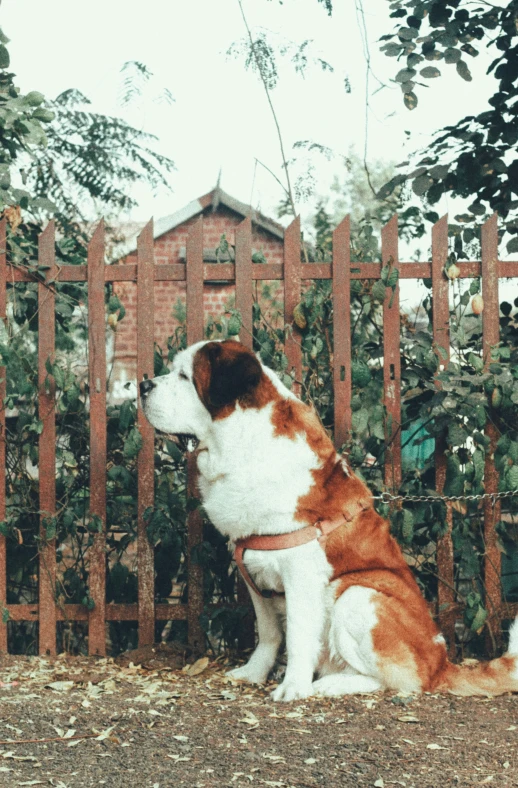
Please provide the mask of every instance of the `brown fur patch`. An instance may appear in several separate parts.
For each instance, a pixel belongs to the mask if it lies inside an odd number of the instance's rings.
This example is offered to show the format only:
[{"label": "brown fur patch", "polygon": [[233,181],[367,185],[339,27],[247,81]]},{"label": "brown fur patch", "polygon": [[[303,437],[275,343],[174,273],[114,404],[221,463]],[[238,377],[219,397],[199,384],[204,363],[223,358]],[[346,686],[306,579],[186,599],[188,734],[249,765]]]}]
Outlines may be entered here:
[{"label": "brown fur patch", "polygon": [[193,380],[197,393],[214,420],[226,418],[234,411],[237,403],[243,408],[261,408],[270,402],[279,398],[278,392],[263,370],[255,355],[240,343],[232,340],[221,342],[209,342],[198,350],[193,359]]},{"label": "brown fur patch", "polygon": [[333,444],[313,408],[301,402],[289,399],[281,399],[275,403],[271,419],[274,429],[274,436],[283,436],[293,440],[299,435],[303,436],[311,449],[321,462],[321,467],[312,472],[314,483],[308,493],[299,499],[295,516],[297,520],[311,524],[319,520],[332,520],[347,511],[349,504],[356,509],[358,504],[370,505],[371,495],[368,489],[358,477],[347,474],[342,463],[338,458]]},{"label": "brown fur patch", "polygon": [[518,680],[511,677],[518,664],[518,657],[504,656],[489,662],[483,662],[473,666],[448,664],[436,687],[439,691],[447,691],[455,695],[464,696],[482,695],[487,696],[499,695],[508,692],[518,692]]}]

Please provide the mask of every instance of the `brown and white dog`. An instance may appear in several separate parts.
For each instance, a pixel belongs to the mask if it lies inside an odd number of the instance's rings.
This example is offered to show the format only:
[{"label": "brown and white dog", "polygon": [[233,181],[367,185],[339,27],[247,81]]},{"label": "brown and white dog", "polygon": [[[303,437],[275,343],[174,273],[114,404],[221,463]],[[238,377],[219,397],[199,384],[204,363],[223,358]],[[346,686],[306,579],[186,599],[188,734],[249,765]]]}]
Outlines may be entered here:
[{"label": "brown and white dog", "polygon": [[390,536],[388,523],[373,509],[370,491],[338,455],[314,411],[283,386],[276,375],[238,341],[201,342],[176,355],[170,374],[141,383],[141,401],[146,416],[153,426],[166,433],[193,435],[198,439],[199,486],[204,507],[214,525],[234,542],[252,535],[288,534],[323,521],[341,524],[321,540],[315,538],[296,547],[274,550],[247,550],[244,557],[246,568],[256,587],[285,593],[268,599],[251,590],[258,626],[259,644],[247,664],[230,672],[233,677],[263,684],[274,664],[285,630],[288,659],[284,681],[272,692],[275,701],[289,701],[313,695],[338,695],[388,689],[405,692],[446,691],[466,695],[518,691],[518,619],[511,628],[509,650],[504,657],[466,669],[448,662],[445,644],[396,541]]}]

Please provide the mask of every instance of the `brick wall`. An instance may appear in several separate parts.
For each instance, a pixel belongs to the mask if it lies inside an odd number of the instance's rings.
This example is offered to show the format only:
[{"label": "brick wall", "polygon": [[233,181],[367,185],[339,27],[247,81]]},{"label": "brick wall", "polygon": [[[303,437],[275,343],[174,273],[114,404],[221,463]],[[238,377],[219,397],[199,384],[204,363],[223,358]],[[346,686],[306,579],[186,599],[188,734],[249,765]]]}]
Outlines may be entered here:
[{"label": "brick wall", "polygon": [[[113,367],[110,377],[110,389],[115,399],[124,396],[124,383],[136,380],[136,284],[128,282],[122,282],[114,284],[114,290],[126,308],[126,315],[111,338]],[[168,337],[172,335],[178,324],[172,311],[179,298],[185,306],[185,282],[155,282],[154,290],[155,302],[155,342],[165,350]],[[231,246],[235,244],[235,229],[244,219],[221,203],[214,212],[211,207],[204,211],[204,249],[216,249],[219,245],[223,232]],[[197,220],[196,216],[156,239],[154,247],[156,265],[185,262],[180,253],[186,248],[189,229]],[[234,289],[233,284],[205,284],[204,289],[205,320],[222,315],[228,302],[233,303]],[[254,224],[252,249],[262,252],[268,263],[283,263],[283,241]],[[136,255],[131,255],[123,262],[136,262]]]}]

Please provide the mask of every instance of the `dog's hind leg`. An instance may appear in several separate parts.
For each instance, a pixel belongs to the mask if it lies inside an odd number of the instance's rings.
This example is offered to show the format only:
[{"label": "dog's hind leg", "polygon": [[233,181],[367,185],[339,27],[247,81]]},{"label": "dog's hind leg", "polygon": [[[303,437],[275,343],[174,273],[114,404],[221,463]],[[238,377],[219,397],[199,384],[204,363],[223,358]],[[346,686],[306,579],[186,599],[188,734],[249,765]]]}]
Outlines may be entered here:
[{"label": "dog's hind leg", "polygon": [[[372,588],[361,586],[351,586],[343,592],[334,605],[329,633],[329,651],[335,662],[341,660],[351,666],[359,673],[358,686],[362,685],[361,679],[369,679],[362,684],[370,689],[357,689],[358,693],[381,688],[414,693],[422,692],[422,682],[419,674],[415,641],[420,621],[411,615],[406,617],[404,604]],[[343,679],[344,692],[353,692],[354,681]],[[320,691],[329,690],[333,682],[320,684]],[[338,681],[332,694],[340,694],[337,689]]]},{"label": "dog's hind leg", "polygon": [[258,644],[248,662],[243,666],[230,671],[226,674],[233,678],[259,684],[266,681],[269,673],[273,667],[283,636],[282,626],[273,600],[262,598],[252,591],[251,595],[257,620],[258,636]]}]

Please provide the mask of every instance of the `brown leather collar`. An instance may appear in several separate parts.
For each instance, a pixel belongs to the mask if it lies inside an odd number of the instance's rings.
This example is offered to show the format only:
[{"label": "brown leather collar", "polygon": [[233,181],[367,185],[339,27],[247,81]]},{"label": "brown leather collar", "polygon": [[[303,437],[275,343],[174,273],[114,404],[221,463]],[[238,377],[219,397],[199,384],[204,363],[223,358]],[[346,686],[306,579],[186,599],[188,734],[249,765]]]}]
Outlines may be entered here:
[{"label": "brown leather collar", "polygon": [[243,556],[246,549],[261,550],[279,550],[299,546],[318,539],[319,544],[323,547],[329,534],[347,522],[351,522],[358,514],[371,506],[370,502],[360,501],[353,504],[336,518],[332,520],[317,521],[315,524],[306,526],[298,530],[287,533],[272,535],[252,535],[235,541],[234,558],[242,576],[251,589],[264,598],[270,598],[280,596],[284,596],[284,592],[258,588],[251,577],[244,564]]}]

